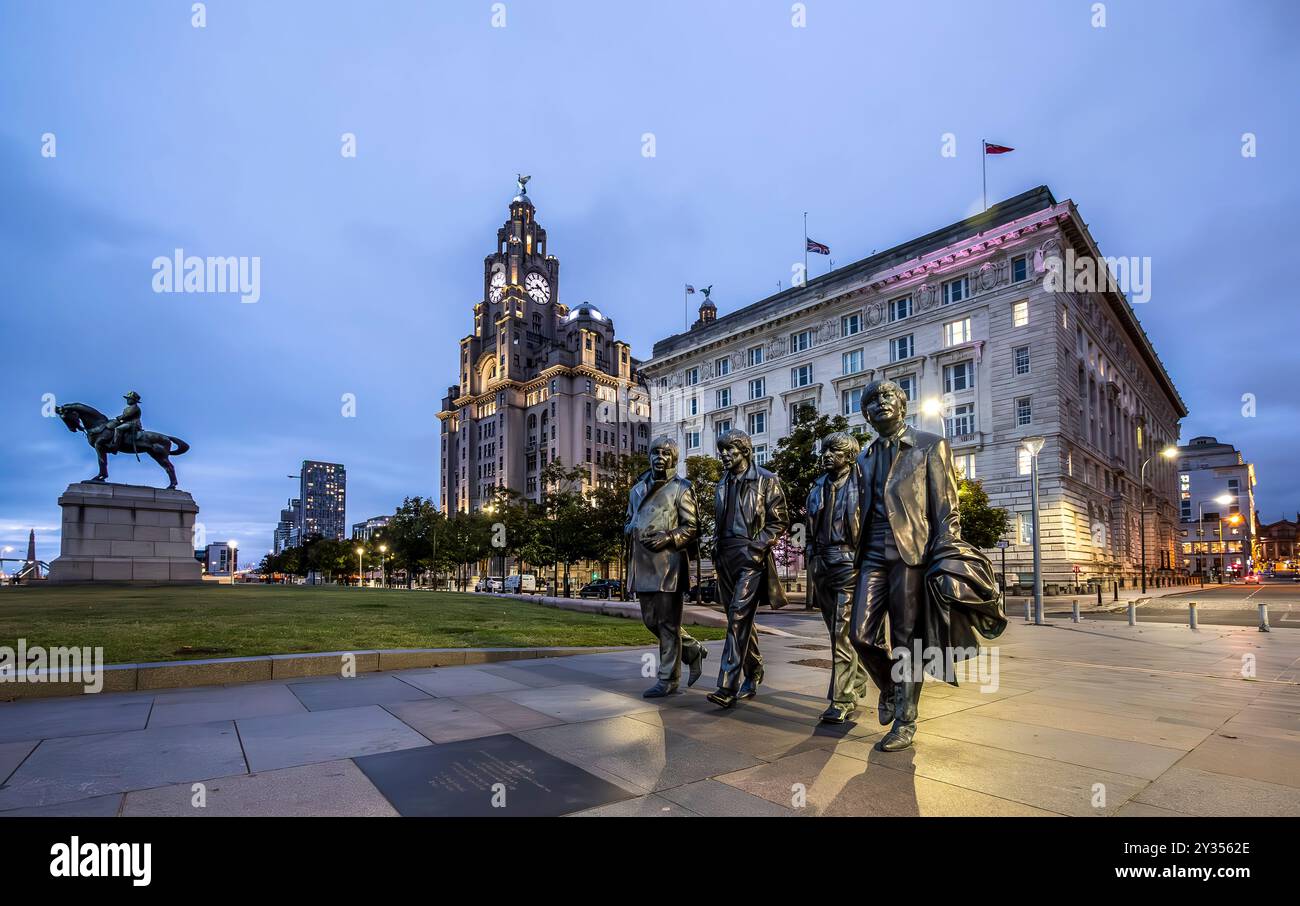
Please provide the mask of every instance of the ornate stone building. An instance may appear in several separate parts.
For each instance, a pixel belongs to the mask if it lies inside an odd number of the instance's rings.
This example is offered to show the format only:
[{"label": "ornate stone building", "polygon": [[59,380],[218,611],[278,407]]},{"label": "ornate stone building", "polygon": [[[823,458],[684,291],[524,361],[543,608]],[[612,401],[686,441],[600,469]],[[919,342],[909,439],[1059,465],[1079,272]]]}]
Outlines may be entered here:
[{"label": "ornate stone building", "polygon": [[733,426],[751,433],[760,462],[770,455],[801,407],[846,416],[855,429],[867,431],[859,406],[862,388],[873,379],[894,379],[908,392],[910,423],[950,438],[959,472],[982,480],[993,505],[1007,509],[1013,519],[1006,552],[1007,572],[1032,575],[1029,458],[1021,443],[1031,435],[1047,439],[1039,458],[1044,581],[1052,585],[1116,578],[1130,585],[1139,576],[1142,461],[1147,460],[1147,564],[1150,575],[1174,575],[1178,518],[1176,473],[1171,461],[1154,454],[1175,441],[1187,410],[1123,293],[1114,287],[1098,291],[1058,291],[1044,278],[1067,253],[1099,262],[1101,255],[1075,205],[1039,186],[976,215],[716,318],[706,311],[689,331],[658,341],[642,369],[649,382],[654,430],[677,435],[685,454],[714,453],[716,434]]},{"label": "ornate stone building", "polygon": [[490,501],[496,487],[510,488],[531,499],[540,499],[542,469],[554,461],[585,468],[584,488],[592,490],[611,479],[619,457],[646,450],[649,438],[649,403],[628,345],[615,337],[614,322],[591,304],[570,309],[560,302],[559,260],[547,251],[547,232],[537,223],[533,201],[526,195],[525,177],[509,207],[509,219],[498,231],[495,250],[484,259],[483,298],[473,306],[474,332],[460,340],[458,383],[450,386],[441,404],[441,507],[444,512],[475,511]]},{"label": "ornate stone building", "polygon": [[1254,468],[1231,443],[1222,443],[1212,436],[1198,436],[1178,448],[1177,468],[1179,485],[1181,565],[1189,575],[1221,577],[1232,574],[1240,576],[1255,569],[1258,548],[1255,496],[1256,477]]}]

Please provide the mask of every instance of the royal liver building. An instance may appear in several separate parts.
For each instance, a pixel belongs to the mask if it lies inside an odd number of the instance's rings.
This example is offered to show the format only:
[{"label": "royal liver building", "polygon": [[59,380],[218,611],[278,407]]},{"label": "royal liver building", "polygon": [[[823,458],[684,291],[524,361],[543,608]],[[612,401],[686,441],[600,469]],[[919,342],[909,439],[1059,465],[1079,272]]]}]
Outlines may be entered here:
[{"label": "royal liver building", "polygon": [[615,338],[614,323],[594,306],[585,303],[571,309],[560,303],[559,260],[547,252],[547,233],[536,221],[534,204],[525,191],[528,177],[520,177],[518,194],[510,201],[508,221],[498,230],[496,249],[484,259],[483,298],[473,306],[474,332],[460,341],[458,383],[449,386],[441,406],[441,507],[444,512],[475,511],[491,501],[496,488],[509,488],[535,501],[541,496],[541,472],[553,461],[585,469],[584,487],[588,492],[611,480],[621,457],[646,450],[649,438],[649,402],[627,344]]},{"label": "royal liver building", "polygon": [[1045,278],[1060,260],[1099,260],[1101,254],[1072,201],[1058,202],[1047,187],[1038,187],[981,213],[721,316],[709,302],[692,330],[660,340],[642,369],[651,386],[654,429],[679,437],[684,455],[713,454],[718,433],[735,426],[751,433],[759,462],[771,454],[801,408],[846,416],[855,430],[867,430],[859,408],[862,388],[874,378],[900,383],[909,398],[909,424],[948,436],[961,474],[982,480],[993,504],[1010,512],[1006,571],[1031,576],[1030,460],[1022,445],[1027,436],[1047,439],[1039,458],[1044,580],[1054,585],[1094,579],[1132,583],[1139,574],[1142,465],[1146,460],[1146,562],[1150,576],[1172,576],[1182,568],[1174,547],[1178,521],[1176,465],[1158,452],[1177,440],[1185,406],[1121,290],[1057,289]]}]

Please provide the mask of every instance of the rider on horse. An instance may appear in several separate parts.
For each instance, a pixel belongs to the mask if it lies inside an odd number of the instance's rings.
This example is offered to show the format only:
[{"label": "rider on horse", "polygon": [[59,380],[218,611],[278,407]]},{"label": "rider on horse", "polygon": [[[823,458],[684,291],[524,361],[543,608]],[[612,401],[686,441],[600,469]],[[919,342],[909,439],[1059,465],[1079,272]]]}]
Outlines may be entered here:
[{"label": "rider on horse", "polygon": [[122,397],[128,402],[120,416],[107,422],[104,428],[113,430],[111,434],[106,429],[100,436],[96,447],[106,446],[110,443],[119,451],[133,450],[135,446],[136,436],[141,429],[141,409],[138,404],[142,398],[134,391],[130,391]]}]

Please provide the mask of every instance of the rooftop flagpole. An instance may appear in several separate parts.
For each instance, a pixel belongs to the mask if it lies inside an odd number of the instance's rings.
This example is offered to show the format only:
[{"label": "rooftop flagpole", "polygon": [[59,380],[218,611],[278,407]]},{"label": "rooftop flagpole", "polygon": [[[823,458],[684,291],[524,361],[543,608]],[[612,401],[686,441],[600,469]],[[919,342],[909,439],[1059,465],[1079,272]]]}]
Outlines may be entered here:
[{"label": "rooftop flagpole", "polygon": [[987,210],[987,181],[986,177],[987,155],[987,141],[982,139],[982,150],[981,154],[982,170],[982,186],[983,210]]},{"label": "rooftop flagpole", "polygon": [[803,273],[803,285],[806,285],[808,281],[808,245],[807,222],[807,212],[803,212],[804,252],[804,261],[805,269]]}]

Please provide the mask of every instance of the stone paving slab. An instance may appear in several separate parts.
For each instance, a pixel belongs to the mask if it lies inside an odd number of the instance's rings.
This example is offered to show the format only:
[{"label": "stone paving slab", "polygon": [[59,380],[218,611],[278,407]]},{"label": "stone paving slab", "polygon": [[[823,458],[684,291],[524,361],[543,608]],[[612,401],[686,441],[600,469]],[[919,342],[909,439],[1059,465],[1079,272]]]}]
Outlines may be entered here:
[{"label": "stone paving slab", "polygon": [[247,756],[249,771],[261,771],[430,745],[426,738],[376,704],[298,714],[246,719],[237,721],[240,738]]},{"label": "stone paving slab", "polygon": [[254,684],[220,687],[208,687],[156,695],[148,721],[148,727],[171,726],[283,714],[304,713],[307,709],[289,687],[277,684]]},{"label": "stone paving slab", "polygon": [[381,675],[359,676],[334,683],[324,683],[290,684],[289,688],[308,710],[315,711],[360,707],[366,705],[380,705],[397,702],[430,700],[430,695],[407,682],[401,676],[385,674]]},{"label": "stone paving slab", "polygon": [[178,783],[247,772],[247,766],[233,722],[223,722],[58,738],[44,740],[0,789],[0,810],[52,804],[170,783]]},{"label": "stone paving slab", "polygon": [[319,816],[396,817],[397,811],[351,760],[345,759],[271,771],[206,780],[202,807],[195,804],[195,793],[189,783],[127,793],[119,814],[128,817],[160,816],[179,817]]}]

